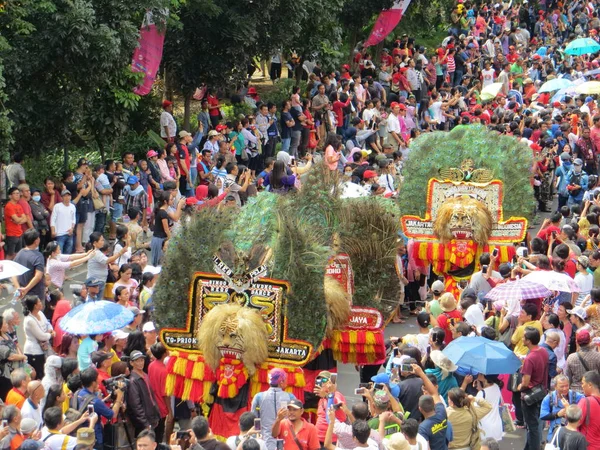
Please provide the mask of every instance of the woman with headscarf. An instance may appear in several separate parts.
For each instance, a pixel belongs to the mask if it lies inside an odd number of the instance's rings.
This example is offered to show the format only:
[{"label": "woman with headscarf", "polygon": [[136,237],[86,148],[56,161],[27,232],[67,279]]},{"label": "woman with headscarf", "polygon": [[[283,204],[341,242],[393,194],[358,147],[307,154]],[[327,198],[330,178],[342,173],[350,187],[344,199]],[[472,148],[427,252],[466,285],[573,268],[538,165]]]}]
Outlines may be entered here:
[{"label": "woman with headscarf", "polygon": [[451,361],[439,350],[433,350],[430,355],[431,360],[436,367],[432,369],[426,369],[424,373],[434,375],[438,381],[438,385],[439,395],[443,398],[446,403],[448,403],[448,392],[453,388],[459,388],[458,383],[453,373],[459,368]]},{"label": "woman with headscarf", "polygon": [[[44,367],[44,376],[41,382],[44,389],[47,394],[49,389],[52,385],[58,385],[62,386],[63,382],[62,374],[61,370],[62,366],[62,358],[57,355],[51,355],[47,357]],[[43,408],[45,401],[45,396],[40,402],[40,406]]]}]

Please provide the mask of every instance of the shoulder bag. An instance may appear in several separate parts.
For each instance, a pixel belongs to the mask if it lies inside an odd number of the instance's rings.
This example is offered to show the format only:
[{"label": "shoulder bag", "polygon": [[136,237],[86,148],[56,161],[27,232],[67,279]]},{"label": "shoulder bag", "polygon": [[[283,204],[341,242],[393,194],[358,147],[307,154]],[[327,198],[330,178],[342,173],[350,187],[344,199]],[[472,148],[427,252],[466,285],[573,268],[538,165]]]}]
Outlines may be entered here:
[{"label": "shoulder bag", "polygon": [[562,427],[558,427],[558,428],[550,442],[545,444],[544,449],[545,450],[559,450],[558,443],[558,436],[560,431]]}]

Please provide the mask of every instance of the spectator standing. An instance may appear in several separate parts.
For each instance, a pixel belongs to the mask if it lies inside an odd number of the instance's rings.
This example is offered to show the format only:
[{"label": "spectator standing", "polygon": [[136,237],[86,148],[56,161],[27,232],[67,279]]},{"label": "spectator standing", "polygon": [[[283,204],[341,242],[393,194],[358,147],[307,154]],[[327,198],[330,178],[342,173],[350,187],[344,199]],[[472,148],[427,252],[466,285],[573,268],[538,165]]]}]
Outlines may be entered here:
[{"label": "spectator standing", "polygon": [[4,212],[6,239],[5,255],[7,259],[13,259],[16,253],[17,253],[21,250],[23,245],[22,240],[23,231],[22,224],[26,224],[28,219],[19,203],[21,196],[19,189],[15,186],[8,189],[8,195],[9,200],[5,205]]},{"label": "spectator standing", "polygon": [[12,157],[12,162],[5,169],[8,184],[10,188],[26,183],[26,174],[25,170],[22,165],[23,159],[22,155],[19,153],[15,153]]},{"label": "spectator standing", "polygon": [[540,419],[549,421],[550,425],[548,429],[547,442],[551,442],[553,436],[556,430],[566,423],[566,415],[569,405],[577,405],[584,395],[570,389],[569,380],[564,374],[560,374],[555,379],[555,390],[548,393],[542,402],[540,413]]},{"label": "spectator standing", "polygon": [[127,391],[127,414],[135,429],[135,435],[139,434],[142,430],[150,428],[152,429],[157,427],[160,421],[160,414],[152,393],[150,387],[148,375],[143,371],[146,359],[144,353],[134,349],[129,356],[131,365],[133,369],[130,378],[130,382]]},{"label": "spectator standing", "polygon": [[589,371],[600,371],[600,353],[595,351],[591,343],[591,336],[589,330],[579,330],[576,334],[576,341],[580,350],[568,356],[564,374],[569,378],[571,389],[577,392],[583,392],[582,381],[583,375]]},{"label": "spectator standing", "polygon": [[420,366],[414,364],[412,365],[414,373],[422,379],[424,388],[430,395],[423,395],[419,400],[419,409],[424,419],[419,426],[419,434],[425,438],[429,445],[430,450],[448,450],[448,442],[452,440],[452,436],[448,432],[448,422],[446,410],[444,403],[437,389],[423,371]]},{"label": "spectator standing", "polygon": [[50,340],[55,334],[50,323],[43,313],[44,307],[41,300],[37,296],[31,295],[27,295],[23,301],[23,313],[25,317],[24,323],[25,339],[24,352],[27,357],[29,364],[36,370],[36,378],[41,380],[44,376],[45,354],[49,349],[50,344]]},{"label": "spectator standing", "polygon": [[[341,403],[346,404],[345,398],[341,393],[337,391],[337,384],[332,381],[332,373],[328,371],[320,371],[316,378],[314,393],[320,398],[318,403],[316,425],[319,441],[324,442],[327,429],[327,414],[328,410],[332,405]],[[336,410],[336,418],[341,421],[346,421],[346,414],[340,409]],[[334,442],[338,440],[334,436]]]},{"label": "spectator standing", "polygon": [[147,220],[148,195],[139,181],[138,176],[132,175],[127,178],[127,185],[123,190],[125,211],[129,211],[132,207],[138,209],[142,214],[142,224],[145,224]]},{"label": "spectator standing", "polygon": [[[240,433],[229,437],[226,442],[230,450],[237,450],[238,446],[249,439],[255,439],[261,450],[267,450],[267,448],[264,440],[256,437],[261,431],[254,428],[254,420],[258,417],[251,412],[245,412],[240,416],[239,423]],[[262,426],[262,419],[261,417],[261,428]],[[270,429],[269,434],[270,436]]]},{"label": "spectator standing", "polygon": [[167,375],[167,370],[165,364],[165,360],[169,353],[163,343],[157,342],[150,347],[150,351],[155,359],[149,366],[148,371],[148,377],[151,390],[156,402],[160,415],[159,425],[155,428],[156,434],[156,438],[159,443],[163,441],[166,422],[173,419],[173,413],[171,409],[171,397],[166,395],[165,390]]},{"label": "spectator standing", "polygon": [[207,419],[201,415],[193,419],[192,424],[192,430],[195,438],[203,450],[230,450],[226,443],[220,441],[215,438],[210,429]]},{"label": "spectator standing", "polygon": [[14,260],[18,263],[28,268],[29,270],[16,278],[18,283],[17,287],[20,291],[21,298],[27,295],[33,295],[44,302],[45,298],[45,288],[44,275],[45,267],[43,254],[38,250],[40,241],[39,233],[34,229],[29,229],[23,235],[23,242],[25,247],[19,251]]},{"label": "spectator standing", "polygon": [[28,398],[24,403],[21,411],[22,419],[29,418],[35,420],[40,429],[43,423],[42,416],[42,408],[40,404],[41,400],[45,397],[45,391],[41,381],[35,380],[29,383],[27,387]]},{"label": "spectator standing", "polygon": [[304,412],[303,403],[296,399],[293,399],[286,408],[282,408],[278,411],[277,418],[273,425],[271,435],[283,440],[283,450],[298,450],[299,447],[297,443],[299,441],[302,450],[317,450],[321,448],[316,427],[302,418]]},{"label": "spectator standing", "polygon": [[448,394],[448,406],[447,410],[448,420],[452,426],[453,430],[453,440],[448,447],[451,449],[458,449],[467,447],[472,448],[478,448],[480,445],[480,426],[474,426],[475,423],[479,424],[480,420],[484,418],[492,409],[492,405],[481,396],[476,399],[472,396],[466,394],[466,392],[459,388],[452,388]]},{"label": "spectator standing", "polygon": [[177,125],[174,118],[172,114],[173,111],[172,102],[168,100],[164,100],[162,103],[163,112],[161,113],[160,122],[160,136],[167,142],[174,142],[177,131]]},{"label": "spectator standing", "polygon": [[579,424],[579,430],[585,437],[588,443],[588,450],[596,450],[600,449],[600,374],[596,371],[589,371],[584,374],[582,380],[583,393],[586,397],[579,401],[578,405],[582,412],[581,422]]},{"label": "spectator standing", "polygon": [[269,389],[263,392],[258,393],[253,397],[251,409],[254,414],[261,419],[261,430],[258,430],[261,434],[267,446],[268,450],[276,450],[276,440],[271,434],[271,430],[277,418],[278,411],[288,405],[295,397],[294,395],[285,391],[287,384],[287,374],[283,369],[277,368],[269,370]]},{"label": "spectator standing", "polygon": [[535,393],[535,389],[541,388],[545,392],[548,387],[548,355],[545,349],[538,346],[540,340],[541,334],[539,330],[531,326],[527,326],[524,331],[523,338],[523,344],[527,347],[528,352],[525,358],[521,372],[522,376],[522,381],[518,388],[522,395],[521,402],[523,417],[527,430],[527,438],[525,450],[538,450],[541,443],[541,435],[542,431],[540,419],[540,409],[543,397],[539,398]]},{"label": "spectator standing", "polygon": [[4,398],[5,405],[15,405],[20,411],[26,399],[27,390],[27,386],[31,380],[30,378],[23,369],[15,369],[10,375],[10,379],[12,386],[12,388]]},{"label": "spectator standing", "polygon": [[[96,369],[92,367],[89,367],[80,373],[81,382],[83,387],[77,392],[77,406],[78,410],[82,411],[86,410],[88,405],[93,405],[95,415],[110,421],[118,415],[123,405],[123,392],[120,385],[115,392],[116,396],[112,407],[107,406],[104,402],[98,395],[99,388],[98,379],[98,373]],[[102,421],[98,420],[95,424],[90,423],[90,427],[94,429],[96,437],[97,448],[103,448],[104,438]],[[47,411],[54,408],[49,408]]]},{"label": "spectator standing", "polygon": [[566,408],[566,412],[565,414],[567,422],[566,426],[560,428],[558,435],[556,444],[559,449],[570,450],[588,450],[588,444],[585,437],[578,431],[578,427],[581,422],[582,412],[580,408],[576,405],[571,405]]}]

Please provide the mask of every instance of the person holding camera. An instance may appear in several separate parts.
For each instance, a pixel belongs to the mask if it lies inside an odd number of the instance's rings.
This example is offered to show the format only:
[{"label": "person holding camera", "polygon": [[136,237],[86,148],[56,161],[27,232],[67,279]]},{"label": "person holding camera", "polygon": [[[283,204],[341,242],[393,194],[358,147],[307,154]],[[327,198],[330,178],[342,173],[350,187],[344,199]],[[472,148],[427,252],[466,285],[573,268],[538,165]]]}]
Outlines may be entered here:
[{"label": "person holding camera", "polygon": [[[98,372],[94,367],[89,367],[80,373],[80,378],[83,388],[78,391],[77,396],[77,406],[79,411],[83,411],[87,408],[91,413],[94,412],[100,417],[102,417],[110,421],[117,416],[123,405],[124,392],[121,385],[115,391],[115,400],[111,408],[98,396],[99,388],[99,377]],[[102,421],[98,420],[93,427],[96,435],[96,444],[101,449],[104,442]]]},{"label": "person holding camera", "polygon": [[150,389],[150,384],[148,376],[144,371],[145,359],[145,354],[135,349],[130,355],[130,364],[133,369],[130,376],[130,382],[127,391],[127,414],[135,429],[135,436],[145,429],[152,429],[157,427],[160,421],[160,414],[155,400],[153,394]]},{"label": "person holding camera", "polygon": [[[327,410],[334,405],[345,404],[346,402],[345,398],[337,389],[337,375],[326,371],[321,371],[316,378],[314,392],[320,399],[318,403],[316,424],[319,441],[324,442],[328,424],[327,421]],[[336,409],[336,416],[338,420],[342,422],[346,420],[346,414],[340,409]],[[338,440],[334,437],[334,443]]]}]

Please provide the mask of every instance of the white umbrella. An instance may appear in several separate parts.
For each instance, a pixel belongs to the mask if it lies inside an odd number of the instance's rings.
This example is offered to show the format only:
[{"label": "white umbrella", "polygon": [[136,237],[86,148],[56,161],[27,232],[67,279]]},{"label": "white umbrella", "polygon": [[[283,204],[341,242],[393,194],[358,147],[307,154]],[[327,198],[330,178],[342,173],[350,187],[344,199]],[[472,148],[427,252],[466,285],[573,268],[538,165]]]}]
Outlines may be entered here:
[{"label": "white umbrella", "polygon": [[522,278],[526,280],[541,284],[550,290],[571,293],[576,292],[580,292],[581,290],[575,281],[569,275],[549,270],[536,270]]},{"label": "white umbrella", "polygon": [[503,86],[503,83],[493,83],[483,88],[481,92],[480,97],[486,101],[494,98],[498,95],[501,90]]},{"label": "white umbrella", "polygon": [[0,280],[22,275],[30,270],[26,267],[13,261],[9,260],[2,260],[0,263]]}]

